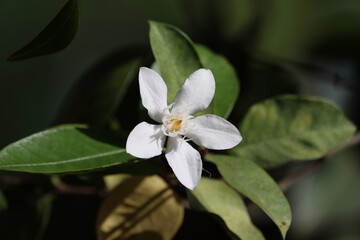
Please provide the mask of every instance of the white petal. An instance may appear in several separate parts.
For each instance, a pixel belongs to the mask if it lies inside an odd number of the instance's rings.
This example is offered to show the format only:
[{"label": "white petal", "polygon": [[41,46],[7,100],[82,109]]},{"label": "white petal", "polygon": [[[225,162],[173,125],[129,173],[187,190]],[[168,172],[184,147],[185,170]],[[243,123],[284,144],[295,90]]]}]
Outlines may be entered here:
[{"label": "white petal", "polygon": [[149,124],[145,122],[142,122],[135,127],[130,133],[127,139],[126,148],[126,152],[136,157],[141,158],[150,158],[161,154],[165,141],[166,137],[163,133],[161,129],[161,125],[155,125]]},{"label": "white petal", "polygon": [[198,184],[200,180],[201,176],[202,168],[202,164],[201,157],[198,151],[194,149],[191,145],[184,140],[180,138],[176,137],[169,137],[168,140],[166,155],[165,154],[166,158],[174,173],[180,182],[186,187],[190,189],[194,189]]},{"label": "white petal", "polygon": [[228,149],[233,147],[240,143],[242,139],[240,133],[235,126],[226,120],[222,118],[211,114],[207,114],[190,120],[191,128],[187,134],[186,137],[198,145],[211,149],[219,150]]},{"label": "white petal", "polygon": [[154,120],[161,123],[162,118],[164,111],[167,107],[167,88],[165,83],[161,77],[158,73],[150,69],[145,67],[141,67],[139,73],[139,80],[140,92],[142,100],[143,105],[148,111],[149,116]]},{"label": "white petal", "polygon": [[196,113],[202,111],[208,107],[214,95],[215,91],[215,81],[212,72],[209,70],[204,69],[200,69],[191,74],[177,94],[175,98],[173,107],[173,111],[177,111],[182,113],[192,115],[190,114]]}]

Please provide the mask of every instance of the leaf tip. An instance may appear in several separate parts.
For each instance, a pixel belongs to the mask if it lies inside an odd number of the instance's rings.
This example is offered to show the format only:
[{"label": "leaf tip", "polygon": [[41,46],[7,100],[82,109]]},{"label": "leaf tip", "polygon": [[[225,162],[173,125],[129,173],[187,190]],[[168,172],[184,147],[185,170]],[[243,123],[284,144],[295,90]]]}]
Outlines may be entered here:
[{"label": "leaf tip", "polygon": [[9,56],[9,57],[5,60],[9,62],[16,61],[16,55],[13,54]]},{"label": "leaf tip", "polygon": [[159,24],[161,23],[154,20],[150,20],[152,19],[148,20],[148,25],[149,23],[150,28],[154,27]]},{"label": "leaf tip", "polygon": [[281,222],[278,226],[281,233],[282,237],[284,240],[286,239],[286,235],[289,228],[289,223],[285,221],[281,221]]},{"label": "leaf tip", "polygon": [[11,54],[6,60],[6,61],[11,62],[16,61],[23,60],[27,58],[25,55],[25,58],[21,52],[23,49],[23,48]]}]

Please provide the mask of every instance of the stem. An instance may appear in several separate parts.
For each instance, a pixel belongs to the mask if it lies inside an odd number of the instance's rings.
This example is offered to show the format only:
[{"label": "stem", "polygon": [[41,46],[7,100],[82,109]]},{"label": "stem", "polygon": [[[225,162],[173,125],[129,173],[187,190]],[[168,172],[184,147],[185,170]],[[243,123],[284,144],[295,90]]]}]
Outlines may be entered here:
[{"label": "stem", "polygon": [[342,145],[330,151],[323,157],[319,159],[315,160],[315,162],[309,166],[298,171],[286,178],[279,182],[279,185],[282,190],[285,191],[298,182],[306,176],[310,174],[320,167],[324,162],[328,161],[331,157],[337,153],[349,148],[360,143],[360,132],[359,132],[354,135],[346,142]]},{"label": "stem", "polygon": [[81,195],[96,195],[102,197],[106,195],[106,193],[104,190],[98,189],[94,187],[88,186],[74,186],[66,184],[62,182],[63,183],[61,183],[54,187],[54,192],[58,194],[62,194]]}]

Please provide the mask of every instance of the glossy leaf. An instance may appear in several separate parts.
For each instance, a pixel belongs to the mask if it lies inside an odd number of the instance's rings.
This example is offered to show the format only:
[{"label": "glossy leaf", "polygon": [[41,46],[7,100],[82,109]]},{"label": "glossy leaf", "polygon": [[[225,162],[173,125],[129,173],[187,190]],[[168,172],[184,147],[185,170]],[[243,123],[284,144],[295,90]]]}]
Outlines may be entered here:
[{"label": "glossy leaf", "polygon": [[170,240],[175,234],[180,227],[184,216],[184,209],[175,193],[160,177],[155,175],[150,177],[134,177],[126,178],[119,186],[115,188],[103,202],[98,215],[97,228],[97,239],[101,240],[120,239],[159,239]]},{"label": "glossy leaf", "polygon": [[102,168],[128,162],[136,159],[125,152],[125,148],[119,146],[124,145],[124,140],[112,134],[107,134],[84,127],[78,126],[67,125],[40,132],[18,141],[4,148],[0,153],[0,169],[15,171],[21,171],[39,173],[61,173],[82,171]]},{"label": "glossy leaf", "polygon": [[57,52],[63,49],[69,45],[75,36],[78,28],[79,20],[78,5],[77,0],[69,0],[67,3],[51,22],[29,43],[25,46],[11,55],[8,59],[8,61],[12,61],[21,60],[25,59],[49,54]]},{"label": "glossy leaf", "polygon": [[190,196],[190,203],[192,203],[192,207],[196,207],[200,205],[200,210],[204,209],[221,217],[224,221],[227,227],[232,233],[237,235],[241,240],[252,240],[265,239],[261,232],[253,225],[249,216],[245,205],[241,197],[231,188],[224,182],[207,178],[202,178],[200,184],[192,191],[188,191],[188,195]]},{"label": "glossy leaf", "polygon": [[161,74],[167,85],[168,89],[168,104],[172,103],[176,93],[181,88],[187,77],[192,73],[200,68],[210,69],[213,73],[216,81],[216,89],[214,98],[206,113],[211,113],[225,117],[229,115],[237,98],[239,90],[239,82],[235,71],[229,62],[222,56],[214,53],[210,50],[203,46],[199,45],[194,46],[188,36],[173,26],[162,23],[150,22],[150,39],[151,45],[156,61],[152,68]]},{"label": "glossy leaf", "polygon": [[220,155],[213,155],[209,154],[205,159],[216,164],[221,174],[228,183],[235,189],[247,197],[259,206],[276,224],[280,230],[284,239],[291,222],[291,211],[287,200],[274,180],[261,168],[252,161],[250,161],[244,158],[240,158],[232,156]]},{"label": "glossy leaf", "polygon": [[195,48],[198,54],[203,67],[211,70],[215,78],[216,82],[216,89],[214,97],[212,102],[209,107],[205,111],[205,113],[212,113],[226,118],[230,113],[237,99],[239,92],[239,81],[235,70],[225,57],[222,56],[213,52],[209,49],[204,46],[200,45],[196,45]]},{"label": "glossy leaf", "polygon": [[240,145],[233,150],[237,154],[251,160],[264,167],[274,167],[290,161],[299,160],[309,160],[322,157],[327,152],[345,142],[355,131],[355,127],[343,114],[338,108],[328,101],[317,98],[300,96],[284,95],[256,104],[249,110],[242,123],[240,129],[244,140]]},{"label": "glossy leaf", "polygon": [[187,77],[192,73],[202,67],[199,58],[189,37],[175,27],[164,23],[150,21],[150,41],[152,50],[160,69],[161,75],[166,83],[168,88],[168,104],[172,103],[177,91],[181,88]]},{"label": "glossy leaf", "polygon": [[[139,69],[143,60],[143,52],[138,49],[131,49],[121,51],[110,56],[101,61],[93,67],[80,80],[73,88],[66,98],[56,119],[55,124],[71,123],[78,122],[89,124],[96,126],[102,127],[109,123],[110,119],[114,116],[129,90],[131,85],[137,78]],[[133,106],[134,109],[137,109],[137,102],[135,99]]]}]

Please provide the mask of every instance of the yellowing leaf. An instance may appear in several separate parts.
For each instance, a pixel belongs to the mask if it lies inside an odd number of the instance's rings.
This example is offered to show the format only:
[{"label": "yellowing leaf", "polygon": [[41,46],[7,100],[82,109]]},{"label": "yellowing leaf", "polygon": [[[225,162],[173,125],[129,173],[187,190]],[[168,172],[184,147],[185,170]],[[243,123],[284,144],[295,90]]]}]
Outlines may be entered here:
[{"label": "yellowing leaf", "polygon": [[156,239],[164,239],[162,240],[172,239],[182,223],[184,215],[184,210],[177,196],[161,178],[157,176],[144,177],[136,176],[124,180],[119,186],[115,188],[103,202],[99,212],[97,224],[97,234],[98,240],[135,239],[147,240]]},{"label": "yellowing leaf", "polygon": [[131,175],[125,174],[116,174],[112,175],[108,175],[103,178],[105,179],[103,179],[107,189],[109,190],[113,190],[116,187],[122,182],[127,179],[131,177]]}]

